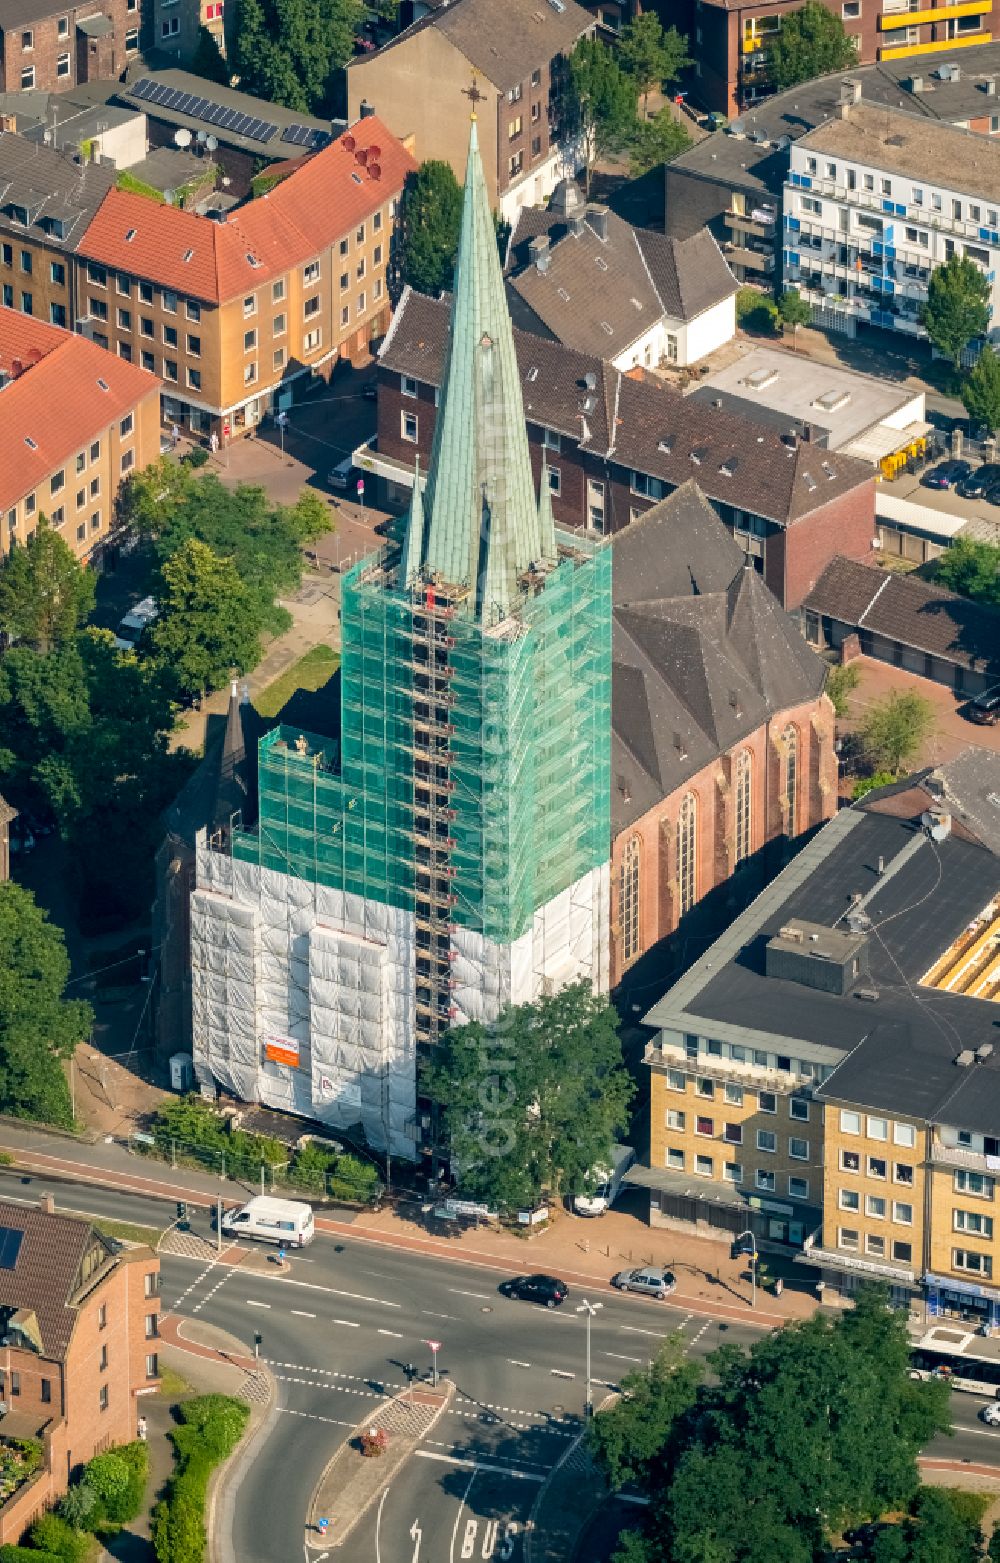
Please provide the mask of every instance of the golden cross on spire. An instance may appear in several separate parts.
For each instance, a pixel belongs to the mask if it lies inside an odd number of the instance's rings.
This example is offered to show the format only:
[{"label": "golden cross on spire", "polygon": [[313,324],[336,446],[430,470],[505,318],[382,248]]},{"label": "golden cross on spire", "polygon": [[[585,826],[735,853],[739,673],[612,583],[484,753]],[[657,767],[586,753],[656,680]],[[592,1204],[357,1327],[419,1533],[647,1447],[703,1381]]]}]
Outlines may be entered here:
[{"label": "golden cross on spire", "polygon": [[462,89],[464,95],[470,99],[472,105],[471,120],[475,122],[477,118],[476,107],[478,102],[484,100],[485,95],[478,90],[478,76],[476,71],[472,72],[472,82],[470,88],[466,89]]}]

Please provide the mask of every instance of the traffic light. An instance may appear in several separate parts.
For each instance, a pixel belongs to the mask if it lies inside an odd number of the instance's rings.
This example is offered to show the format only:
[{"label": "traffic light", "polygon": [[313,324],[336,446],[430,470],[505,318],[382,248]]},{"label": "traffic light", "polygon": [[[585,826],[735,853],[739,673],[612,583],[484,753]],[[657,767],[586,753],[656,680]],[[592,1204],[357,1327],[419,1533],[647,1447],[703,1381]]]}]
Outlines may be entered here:
[{"label": "traffic light", "polygon": [[254,1355],[255,1359],[259,1357],[260,1349],[263,1342],[263,1337],[261,1331],[255,1331],[253,1340],[254,1350]]},{"label": "traffic light", "polygon": [[177,1201],[176,1206],[176,1218],[179,1223],[187,1221],[188,1211],[187,1203],[182,1201]]}]

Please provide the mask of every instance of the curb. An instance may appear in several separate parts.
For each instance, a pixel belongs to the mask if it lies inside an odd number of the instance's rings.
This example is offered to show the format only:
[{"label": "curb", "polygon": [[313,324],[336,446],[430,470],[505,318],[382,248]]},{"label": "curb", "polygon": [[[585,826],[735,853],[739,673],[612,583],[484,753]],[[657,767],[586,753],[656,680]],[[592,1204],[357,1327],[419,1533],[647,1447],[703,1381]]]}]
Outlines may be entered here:
[{"label": "curb", "polygon": [[[319,1478],[310,1501],[304,1539],[306,1549],[315,1549],[325,1546],[333,1548],[341,1546],[373,1506],[383,1495],[397,1474],[412,1457],[416,1449],[433,1429],[448,1408],[456,1392],[454,1382],[450,1379],[445,1382],[442,1403],[413,1444],[394,1465],[386,1465],[384,1478],[357,1511],[346,1521],[341,1522],[338,1535],[319,1538],[315,1531],[315,1512],[319,1501],[317,1496],[329,1474],[344,1451],[373,1422],[370,1416],[355,1426],[331,1457]],[[383,1408],[405,1401],[407,1391],[403,1391],[385,1401]]]},{"label": "curb", "polygon": [[[168,1201],[181,1199],[200,1208],[214,1207],[217,1196],[166,1181],[119,1172],[23,1149],[0,1145],[13,1156],[13,1164],[40,1175]],[[451,1260],[505,1273],[526,1268],[513,1256],[508,1258],[476,1249],[444,1250],[439,1240],[408,1234],[395,1234],[356,1223],[341,1222],[318,1214],[315,1225],[319,1233],[436,1259]],[[758,1323],[763,1331],[789,1323],[791,1316],[720,1303],[677,1292],[672,1295],[677,1303],[704,1317],[731,1323]],[[563,1272],[568,1281],[608,1295],[618,1295],[607,1281],[593,1275],[568,1269]],[[32,1161],[57,1162],[57,1167],[32,1165]]]},{"label": "curb", "polygon": [[[538,1528],[538,1518],[551,1486],[560,1470],[572,1457],[586,1438],[585,1426],[549,1472],[536,1495],[523,1536],[523,1548],[525,1563],[533,1563],[535,1538]],[[581,1534],[591,1519],[611,1494],[607,1489],[592,1503],[581,1510],[577,1532],[573,1542],[574,1548]],[[595,1416],[614,1403],[620,1398],[617,1392],[606,1396],[594,1412]]]}]

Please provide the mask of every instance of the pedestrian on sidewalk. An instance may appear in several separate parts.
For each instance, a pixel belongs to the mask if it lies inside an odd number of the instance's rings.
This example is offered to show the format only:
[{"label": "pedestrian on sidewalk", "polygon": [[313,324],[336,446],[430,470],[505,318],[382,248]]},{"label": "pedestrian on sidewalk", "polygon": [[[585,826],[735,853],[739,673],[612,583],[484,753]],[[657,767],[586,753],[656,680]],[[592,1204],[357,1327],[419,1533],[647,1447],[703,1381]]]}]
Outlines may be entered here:
[{"label": "pedestrian on sidewalk", "polygon": [[212,430],[210,437],[210,449],[212,454],[214,455],[218,452],[219,446],[219,437],[216,431]]},{"label": "pedestrian on sidewalk", "polygon": [[172,442],[172,446],[175,450],[178,446],[180,438],[180,429],[176,422],[172,426],[171,436]]}]

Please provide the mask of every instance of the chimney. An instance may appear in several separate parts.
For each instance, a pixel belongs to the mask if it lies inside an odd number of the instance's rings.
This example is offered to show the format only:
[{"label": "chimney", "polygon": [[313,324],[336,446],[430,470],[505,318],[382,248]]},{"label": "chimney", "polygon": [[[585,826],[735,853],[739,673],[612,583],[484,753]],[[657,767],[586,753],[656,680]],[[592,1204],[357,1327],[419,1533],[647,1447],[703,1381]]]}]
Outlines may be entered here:
[{"label": "chimney", "polygon": [[924,89],[924,84],[922,76],[914,76],[909,79],[908,87],[911,94],[918,95],[922,93]]},{"label": "chimney", "polygon": [[550,263],[550,240],[548,235],[539,235],[531,239],[528,248],[529,261],[540,273],[544,273],[548,270]]},{"label": "chimney", "polygon": [[367,99],[362,99],[359,108],[359,119],[363,119],[374,116],[376,112],[374,106],[369,103]]},{"label": "chimney", "polygon": [[988,96],[996,96],[996,77],[990,77],[985,80],[984,89]]},{"label": "chimney", "polygon": [[575,211],[570,216],[570,229],[572,234],[577,237],[582,237],[586,224],[586,217],[584,211]]},{"label": "chimney", "polygon": [[587,219],[591,227],[601,241],[606,243],[608,235],[608,208],[598,205],[592,205],[587,208]]},{"label": "chimney", "polygon": [[14,133],[16,129],[16,116],[12,113],[4,113],[0,115],[0,134],[5,133]]},{"label": "chimney", "polygon": [[43,1213],[50,1215],[55,1215],[55,1202],[53,1193],[45,1192],[40,1197],[40,1207]]},{"label": "chimney", "polygon": [[840,101],[842,105],[860,104],[862,97],[862,84],[860,80],[846,79],[841,82]]}]

